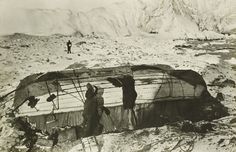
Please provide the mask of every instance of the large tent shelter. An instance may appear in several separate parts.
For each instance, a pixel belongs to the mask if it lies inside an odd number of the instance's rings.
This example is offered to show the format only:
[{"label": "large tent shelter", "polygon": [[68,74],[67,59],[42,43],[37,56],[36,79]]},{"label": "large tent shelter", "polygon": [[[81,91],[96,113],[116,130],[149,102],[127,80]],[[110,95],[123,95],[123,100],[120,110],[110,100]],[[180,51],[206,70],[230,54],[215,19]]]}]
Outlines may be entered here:
[{"label": "large tent shelter", "polygon": [[[122,91],[122,86],[117,85],[117,82],[127,76],[131,77],[134,82],[134,88],[137,93],[137,97],[135,102],[134,113],[131,117],[137,121],[131,124],[136,128],[156,125],[160,125],[167,121],[175,121],[181,119],[192,119],[196,121],[205,117],[201,114],[197,115],[194,113],[200,113],[199,104],[212,98],[208,92],[206,84],[201,75],[194,71],[190,70],[174,70],[170,67],[166,65],[157,65],[153,66],[145,65],[137,65],[133,66],[124,66],[107,68],[87,69],[70,69],[59,71],[35,74],[29,76],[22,80],[16,90],[14,101],[14,106],[18,117],[27,117],[31,123],[35,124],[38,129],[50,131],[54,127],[75,127],[80,125],[83,121],[82,113],[84,108],[86,85],[89,83],[104,90],[103,96],[104,100],[104,104],[110,111],[110,116],[103,114],[101,122],[104,126],[103,132],[108,132],[127,128],[130,124],[128,116],[125,112],[122,101],[124,95],[129,96],[131,91],[126,92]],[[35,107],[31,108],[29,101],[32,97],[37,100]]]}]

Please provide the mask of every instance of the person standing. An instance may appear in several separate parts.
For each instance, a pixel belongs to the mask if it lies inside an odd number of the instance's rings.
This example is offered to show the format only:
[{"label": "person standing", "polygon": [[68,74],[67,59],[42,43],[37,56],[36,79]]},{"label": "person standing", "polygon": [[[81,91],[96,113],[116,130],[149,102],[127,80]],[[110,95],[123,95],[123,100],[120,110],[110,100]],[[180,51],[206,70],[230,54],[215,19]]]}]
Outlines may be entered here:
[{"label": "person standing", "polygon": [[67,42],[67,53],[70,54],[71,54],[71,50],[72,44],[70,40]]},{"label": "person standing", "polygon": [[96,128],[99,122],[98,107],[97,99],[96,98],[97,90],[95,90],[95,87],[89,83],[87,84],[87,88],[86,95],[85,93],[86,99],[84,104],[83,119],[84,131],[85,137],[93,135]]},{"label": "person standing", "polygon": [[105,107],[104,106],[104,99],[103,97],[104,89],[98,86],[99,87],[95,86],[96,89],[94,90],[97,90],[96,93],[97,109],[98,119],[96,126],[96,129],[94,131],[94,135],[98,135],[102,133],[104,127],[102,123],[100,122],[102,118],[103,112]]},{"label": "person standing", "polygon": [[[138,121],[134,110],[136,98],[137,98],[137,93],[135,89],[135,81],[132,76],[128,75],[125,75],[120,77],[114,78],[108,78],[107,80],[117,87],[122,87],[123,97],[122,102],[123,100],[123,106],[124,112],[121,113],[122,117],[121,115],[122,121],[124,121],[125,122],[123,127],[129,129],[129,130],[133,130],[138,124]],[[126,122],[127,120],[128,117],[128,122]]]},{"label": "person standing", "polygon": [[[137,124],[137,118],[135,114],[134,108],[135,106],[135,102],[137,97],[137,93],[135,89],[135,81],[132,76],[126,75],[121,80],[122,84],[123,96],[123,101],[124,115],[127,115],[128,117],[128,129],[133,130],[134,128]],[[133,118],[135,119],[132,119]]]}]

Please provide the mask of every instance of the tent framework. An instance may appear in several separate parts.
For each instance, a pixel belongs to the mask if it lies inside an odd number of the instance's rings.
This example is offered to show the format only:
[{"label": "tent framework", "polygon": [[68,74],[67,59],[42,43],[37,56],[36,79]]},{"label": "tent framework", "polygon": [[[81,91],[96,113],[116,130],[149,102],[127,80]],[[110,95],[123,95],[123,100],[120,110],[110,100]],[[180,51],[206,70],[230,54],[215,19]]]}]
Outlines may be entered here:
[{"label": "tent framework", "polygon": [[[173,70],[172,68],[165,65],[157,65],[153,66],[145,65],[139,65],[137,66],[129,66],[94,69],[77,69],[35,74],[27,77],[21,81],[16,91],[14,101],[14,107],[17,107],[18,116],[22,117],[25,116],[29,117],[31,123],[35,123],[39,129],[49,129],[55,126],[63,127],[68,126],[77,126],[81,124],[83,120],[82,116],[83,106],[85,100],[86,84],[90,83],[95,86],[98,86],[104,89],[104,94],[105,106],[109,108],[112,120],[117,123],[115,127],[109,128],[106,130],[111,131],[115,128],[122,128],[122,122],[128,121],[128,116],[121,116],[124,112],[122,105],[122,88],[115,85],[108,81],[109,78],[121,78],[126,75],[132,76],[135,81],[135,89],[138,95],[136,100],[135,113],[138,117],[138,123],[141,124],[144,118],[150,114],[147,109],[154,109],[156,103],[168,101],[180,101],[196,100],[202,98],[203,94],[205,95],[207,91],[206,85],[202,77],[197,73],[191,70]],[[41,100],[35,105],[36,109],[28,107],[26,99],[31,96],[35,96]],[[46,101],[53,95],[56,97],[50,102]],[[104,124],[108,123],[108,117],[104,116]],[[50,123],[54,119],[58,120],[56,122]],[[155,111],[153,115],[158,115]],[[106,126],[112,126],[110,123]]]}]

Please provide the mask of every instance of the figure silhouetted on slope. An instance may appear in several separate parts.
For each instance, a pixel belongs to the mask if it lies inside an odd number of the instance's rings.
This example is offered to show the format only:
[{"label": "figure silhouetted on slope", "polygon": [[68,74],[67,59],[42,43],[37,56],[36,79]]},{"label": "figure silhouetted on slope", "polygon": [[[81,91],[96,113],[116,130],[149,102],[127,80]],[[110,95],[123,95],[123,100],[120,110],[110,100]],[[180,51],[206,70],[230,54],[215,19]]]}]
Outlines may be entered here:
[{"label": "figure silhouetted on slope", "polygon": [[67,53],[70,54],[71,52],[71,50],[72,44],[70,40],[67,42]]}]

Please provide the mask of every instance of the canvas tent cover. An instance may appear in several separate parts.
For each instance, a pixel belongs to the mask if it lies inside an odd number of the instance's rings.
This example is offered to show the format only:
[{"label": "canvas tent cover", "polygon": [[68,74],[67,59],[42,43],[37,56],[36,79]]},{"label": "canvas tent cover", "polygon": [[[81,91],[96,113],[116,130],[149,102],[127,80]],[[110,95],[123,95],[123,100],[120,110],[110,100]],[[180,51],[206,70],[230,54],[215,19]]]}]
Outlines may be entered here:
[{"label": "canvas tent cover", "polygon": [[[121,116],[124,112],[122,105],[122,87],[114,86],[108,79],[110,78],[121,79],[126,75],[132,76],[135,82],[135,91],[137,92],[137,96],[135,108],[135,113],[142,116],[147,115],[143,109],[153,107],[149,105],[157,102],[187,100],[202,98],[203,95],[208,95],[206,84],[202,77],[197,72],[190,70],[174,70],[170,67],[166,65],[156,65],[152,66],[148,65],[136,65],[134,66],[126,66],[106,68],[88,69],[75,69],[35,74],[31,75],[22,80],[17,88],[14,100],[14,107],[18,107],[18,116],[29,116],[32,122],[34,122],[40,129],[50,128],[50,125],[65,126],[75,126],[82,123],[82,119],[83,103],[85,99],[86,84],[89,83],[104,89],[103,97],[105,106],[110,109],[112,117],[118,126],[122,126],[122,121],[124,122],[126,116]],[[25,101],[30,95],[40,99],[35,108],[37,109],[29,107]],[[52,119],[56,119],[50,114],[53,112],[57,118],[57,124],[47,124]],[[51,102],[47,102],[47,98],[52,94],[55,94],[56,98]],[[104,120],[109,119],[104,116]],[[104,123],[108,123],[108,121],[104,121]],[[144,117],[140,117],[141,120]]]}]

